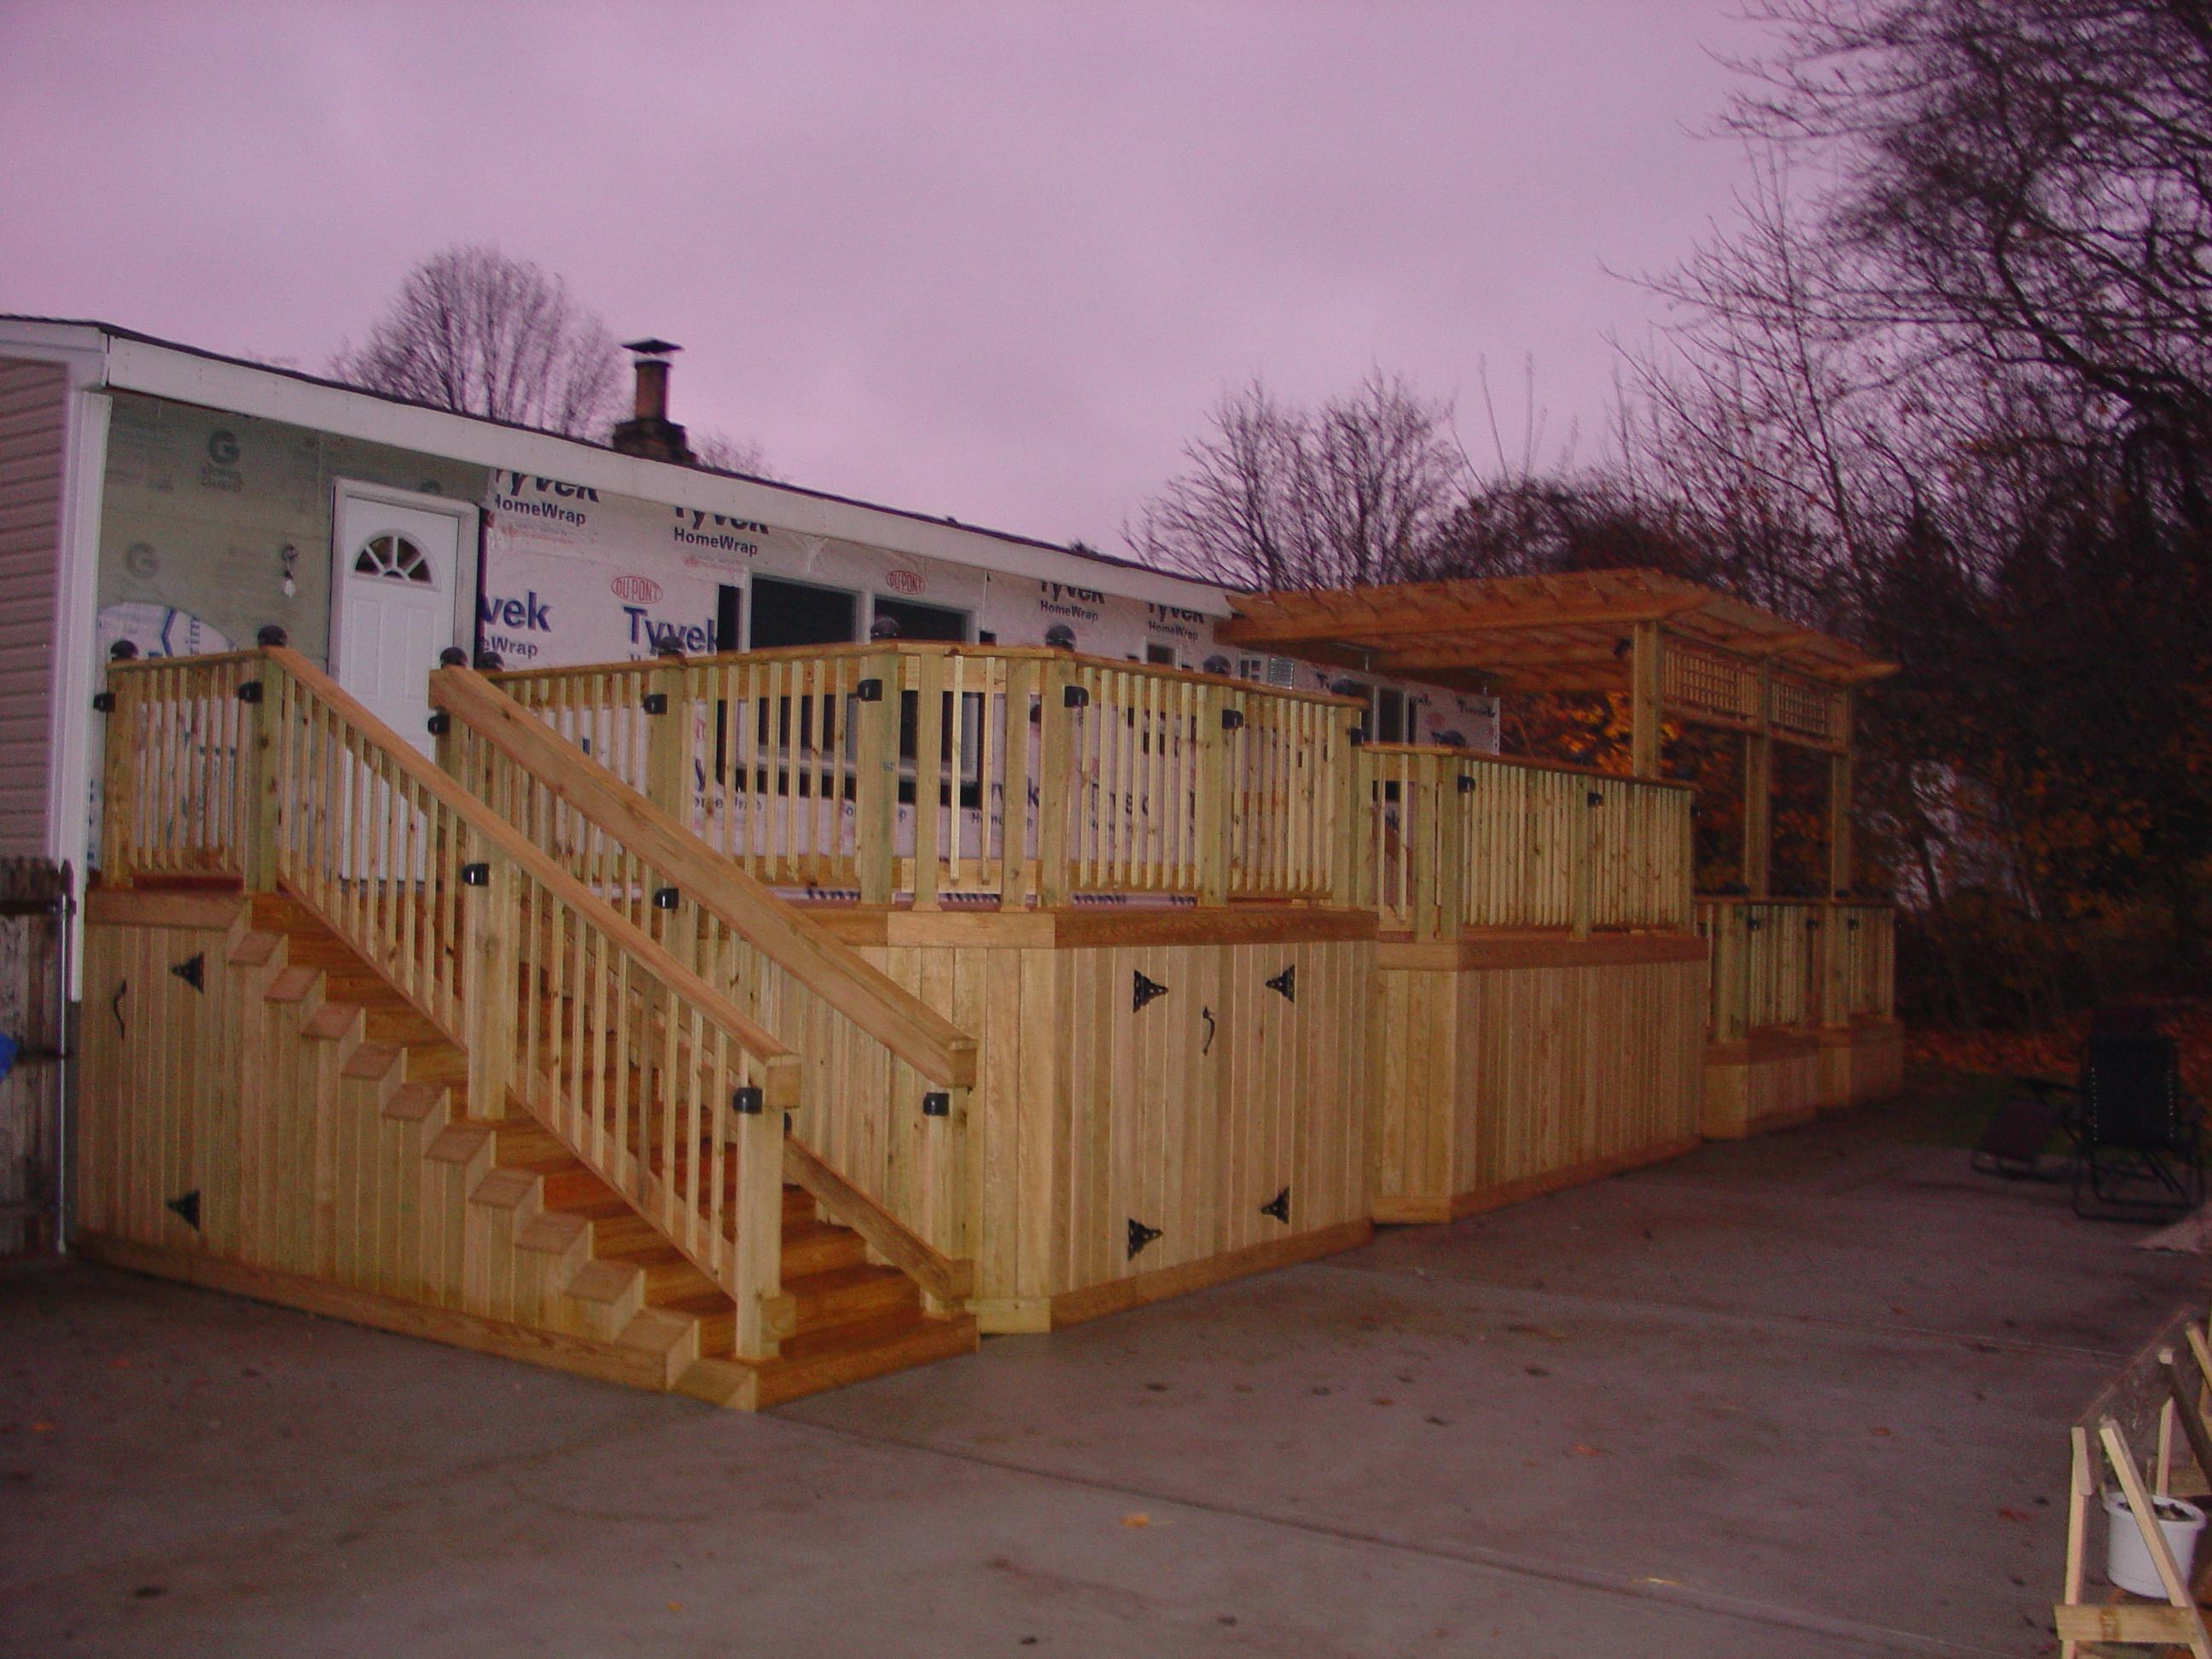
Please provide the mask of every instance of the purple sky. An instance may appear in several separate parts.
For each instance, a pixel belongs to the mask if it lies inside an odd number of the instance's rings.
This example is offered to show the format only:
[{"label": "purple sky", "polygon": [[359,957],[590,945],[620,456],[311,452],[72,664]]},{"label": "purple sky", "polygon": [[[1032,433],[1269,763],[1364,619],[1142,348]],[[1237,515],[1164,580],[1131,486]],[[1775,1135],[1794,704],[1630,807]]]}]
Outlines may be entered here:
[{"label": "purple sky", "polygon": [[625,338],[652,331],[679,342],[674,417],[758,441],[793,482],[1115,551],[1124,518],[1168,476],[1221,387],[1260,373],[1290,397],[1317,400],[1380,364],[1460,404],[1460,431],[1479,462],[1492,450],[1480,392],[1484,363],[1517,455],[1528,358],[1554,454],[1577,422],[1582,456],[1599,451],[1615,363],[1604,333],[1639,334],[1651,302],[1601,270],[1656,270],[1679,258],[1729,205],[1744,161],[1729,142],[1693,136],[1722,105],[1730,77],[1708,54],[1758,47],[1731,0],[1474,0],[1420,5],[878,6],[118,5],[0,2],[0,309],[95,317],[209,348],[322,368],[341,337],[362,332],[417,258],[455,240],[488,240],[558,273]]}]

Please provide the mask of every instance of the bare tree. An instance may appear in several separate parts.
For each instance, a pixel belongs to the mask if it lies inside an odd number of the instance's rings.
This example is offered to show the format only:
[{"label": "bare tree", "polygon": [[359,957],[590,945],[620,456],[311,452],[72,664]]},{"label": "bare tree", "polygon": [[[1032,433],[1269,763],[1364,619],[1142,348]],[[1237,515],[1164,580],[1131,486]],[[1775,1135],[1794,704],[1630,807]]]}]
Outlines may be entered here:
[{"label": "bare tree", "polygon": [[331,362],[333,377],[357,386],[470,415],[486,416],[579,437],[601,440],[622,411],[619,349],[601,319],[573,301],[562,280],[488,246],[469,245],[436,252],[410,270],[389,310],[359,347],[344,343]]},{"label": "bare tree", "polygon": [[1247,587],[1343,586],[1391,580],[1413,570],[1459,497],[1468,469],[1450,433],[1451,406],[1423,399],[1403,379],[1373,371],[1355,392],[1310,411],[1283,404],[1258,380],[1222,398],[1207,415],[1212,431],[1184,447],[1190,466],[1146,505],[1124,537],[1146,562]]},{"label": "bare tree", "polygon": [[758,440],[737,438],[718,429],[690,435],[689,441],[698,465],[712,470],[741,474],[754,478],[777,481],[781,476],[769,466],[763,444]]}]

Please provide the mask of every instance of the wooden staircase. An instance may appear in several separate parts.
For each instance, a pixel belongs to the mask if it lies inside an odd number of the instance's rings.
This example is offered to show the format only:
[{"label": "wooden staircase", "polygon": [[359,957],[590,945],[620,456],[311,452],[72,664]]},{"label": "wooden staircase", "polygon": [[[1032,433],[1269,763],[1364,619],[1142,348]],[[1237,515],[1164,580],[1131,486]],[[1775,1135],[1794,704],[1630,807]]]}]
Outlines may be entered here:
[{"label": "wooden staircase", "polygon": [[895,1267],[871,1262],[860,1237],[822,1218],[811,1197],[795,1184],[784,1186],[776,1357],[757,1364],[734,1355],[736,1306],[721,1289],[516,1101],[471,1101],[467,1056],[305,906],[283,895],[259,895],[230,951],[230,965],[254,975],[264,1001],[305,1003],[302,1037],[338,1045],[333,1057],[343,1079],[369,1091],[384,1121],[410,1126],[427,1171],[462,1192],[476,1217],[542,1267],[535,1281],[551,1294],[519,1295],[514,1319],[606,1344],[611,1375],[644,1387],[680,1390],[716,1403],[755,1409],[975,1349],[973,1316],[930,1312],[913,1280]]}]

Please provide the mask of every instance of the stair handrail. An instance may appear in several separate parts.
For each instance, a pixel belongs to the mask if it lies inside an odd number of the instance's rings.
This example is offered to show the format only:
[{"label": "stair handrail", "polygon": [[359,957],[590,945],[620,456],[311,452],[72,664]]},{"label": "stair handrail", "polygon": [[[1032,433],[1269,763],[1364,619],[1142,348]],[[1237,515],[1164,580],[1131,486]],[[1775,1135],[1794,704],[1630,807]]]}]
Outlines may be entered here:
[{"label": "stair handrail", "polygon": [[[775,1036],[568,872],[295,651],[272,646],[260,654],[280,684],[260,688],[254,746],[243,758],[240,866],[249,889],[283,885],[372,963],[469,1054],[474,1109],[495,1113],[508,1092],[733,1300],[738,1354],[771,1356],[766,1306],[779,1297],[781,1161],[778,1115],[798,1098],[798,1059]],[[556,968],[586,960],[587,929],[632,973],[663,988],[663,1010],[635,1062],[649,1077],[657,1054],[663,1078],[689,1077],[687,1090],[660,1102],[661,1129],[653,1136],[641,1098],[637,1126],[641,1153],[650,1138],[662,1141],[662,1170],[606,1133],[603,1068],[586,1118],[585,1056],[607,1060],[606,1029],[592,1034],[575,1011],[574,1057],[546,1013],[544,1045],[556,1072],[539,1071],[537,999],[523,993],[525,882],[569,912],[577,930],[559,929],[550,947]],[[373,823],[365,847],[375,876],[330,867],[364,858],[361,828],[341,838],[296,762],[310,751],[326,787],[332,778],[333,738],[318,746],[301,732],[317,721],[316,704],[375,752],[342,781],[348,793],[387,790],[380,840]],[[428,921],[417,926],[415,899],[377,898],[371,886],[411,887],[416,866],[443,857],[435,904],[451,903],[452,963]],[[413,801],[401,808],[393,775],[448,813],[466,839],[466,849],[417,848]],[[739,1085],[726,1101],[700,1092],[702,1074]],[[455,888],[489,889],[489,903],[463,908]],[[725,1233],[725,1176],[735,1188]],[[579,1067],[562,1101],[564,1061]],[[675,1137],[688,1107],[682,1158]],[[616,1051],[626,1076],[625,1033]]]},{"label": "stair handrail", "polygon": [[708,848],[657,804],[582,753],[474,669],[453,665],[431,676],[431,705],[465,724],[604,832],[629,845],[677,882],[692,899],[749,941],[922,1075],[949,1088],[973,1088],[978,1048],[975,1038],[735,863]]}]

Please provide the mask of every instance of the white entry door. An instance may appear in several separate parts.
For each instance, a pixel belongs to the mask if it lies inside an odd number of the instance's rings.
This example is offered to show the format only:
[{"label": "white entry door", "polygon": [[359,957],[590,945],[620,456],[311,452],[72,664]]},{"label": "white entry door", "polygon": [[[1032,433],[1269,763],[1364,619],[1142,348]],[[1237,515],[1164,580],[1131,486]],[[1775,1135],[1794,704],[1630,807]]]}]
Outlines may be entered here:
[{"label": "white entry door", "polygon": [[340,493],[334,538],[331,672],[342,687],[427,756],[433,748],[427,728],[428,678],[442,651],[453,643],[465,515],[441,507],[415,506],[384,495]]}]

